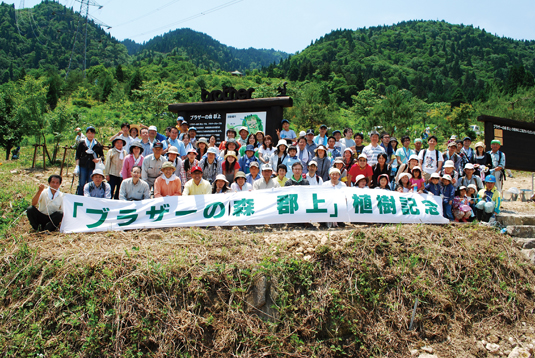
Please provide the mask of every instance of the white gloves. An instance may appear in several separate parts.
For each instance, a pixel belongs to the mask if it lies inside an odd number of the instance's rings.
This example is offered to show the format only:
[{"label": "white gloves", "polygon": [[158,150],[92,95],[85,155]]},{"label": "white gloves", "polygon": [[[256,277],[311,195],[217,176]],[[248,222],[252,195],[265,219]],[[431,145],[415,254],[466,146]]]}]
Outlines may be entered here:
[{"label": "white gloves", "polygon": [[78,176],[80,171],[79,166],[77,165],[74,170],[74,172],[73,172],[75,176]]}]

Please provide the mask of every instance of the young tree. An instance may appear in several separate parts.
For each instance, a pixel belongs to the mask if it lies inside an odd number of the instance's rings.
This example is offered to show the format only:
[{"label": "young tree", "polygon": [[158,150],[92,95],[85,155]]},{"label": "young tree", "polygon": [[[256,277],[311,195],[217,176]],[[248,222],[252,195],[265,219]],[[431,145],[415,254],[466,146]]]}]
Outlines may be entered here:
[{"label": "young tree", "polygon": [[11,149],[18,146],[23,137],[27,132],[27,124],[25,121],[21,122],[15,114],[15,99],[13,95],[15,90],[13,85],[10,83],[3,86],[3,89],[0,93],[0,146],[6,150],[6,160],[9,160]]}]

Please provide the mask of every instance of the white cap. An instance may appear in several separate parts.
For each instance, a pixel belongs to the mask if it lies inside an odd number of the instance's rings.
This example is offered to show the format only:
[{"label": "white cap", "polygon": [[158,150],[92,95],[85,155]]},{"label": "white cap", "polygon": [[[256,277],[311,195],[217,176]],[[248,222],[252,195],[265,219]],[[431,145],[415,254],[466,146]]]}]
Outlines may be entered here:
[{"label": "white cap", "polygon": [[261,169],[262,171],[267,170],[273,171],[273,170],[270,164],[263,164]]},{"label": "white cap", "polygon": [[455,166],[453,161],[451,160],[447,160],[444,164],[444,168],[454,168]]},{"label": "white cap", "polygon": [[329,170],[329,175],[333,173],[336,173],[341,174],[339,169],[331,167]]},{"label": "white cap", "polygon": [[157,131],[157,127],[153,125],[151,126],[149,126],[148,130],[151,131],[152,130]]},{"label": "white cap", "polygon": [[474,167],[472,163],[467,163],[465,166],[464,170],[465,168],[465,170],[468,169],[474,170]]},{"label": "white cap", "polygon": [[362,174],[361,174],[357,176],[355,180],[355,183],[358,183],[360,180],[365,179],[367,178]]},{"label": "white cap", "polygon": [[305,131],[300,131],[299,136],[299,137],[303,137],[306,136],[306,132]]},{"label": "white cap", "polygon": [[432,173],[430,177],[431,179],[436,178],[436,179],[440,179],[440,175],[439,174],[435,172],[436,173]]},{"label": "white cap", "polygon": [[445,179],[450,181],[451,182],[452,180],[451,176],[447,174],[446,174],[444,175],[443,175],[442,179]]},{"label": "white cap", "polygon": [[409,157],[409,161],[414,159],[415,160],[419,161],[419,159],[418,155],[413,154]]},{"label": "white cap", "polygon": [[368,159],[366,155],[367,154],[361,153],[358,157],[358,159],[363,158],[367,160]]},{"label": "white cap", "polygon": [[308,166],[313,165],[315,165],[317,167],[318,166],[316,161],[313,160],[309,162],[308,165]]}]

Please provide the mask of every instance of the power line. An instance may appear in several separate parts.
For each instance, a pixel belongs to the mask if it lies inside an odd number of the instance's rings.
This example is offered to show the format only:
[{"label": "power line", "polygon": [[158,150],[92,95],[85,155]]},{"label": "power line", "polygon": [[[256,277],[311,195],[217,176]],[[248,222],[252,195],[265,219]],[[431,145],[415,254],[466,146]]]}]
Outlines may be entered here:
[{"label": "power line", "polygon": [[158,28],[138,34],[130,37],[131,38],[133,38],[144,35],[159,31],[163,29],[167,29],[168,27],[180,24],[197,18],[211,13],[222,9],[243,1],[244,0],[233,0],[229,2],[210,9],[183,19],[177,21]]},{"label": "power line", "polygon": [[114,26],[115,28],[121,26],[134,22],[145,17],[153,14],[181,0],[174,0],[160,7],[155,10],[145,14],[139,17],[120,24]]}]

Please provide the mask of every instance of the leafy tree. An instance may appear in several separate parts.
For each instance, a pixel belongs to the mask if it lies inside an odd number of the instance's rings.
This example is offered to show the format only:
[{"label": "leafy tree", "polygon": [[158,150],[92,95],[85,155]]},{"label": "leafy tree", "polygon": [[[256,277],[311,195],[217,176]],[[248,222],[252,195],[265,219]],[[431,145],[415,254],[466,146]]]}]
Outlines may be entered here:
[{"label": "leafy tree", "polygon": [[19,145],[24,135],[27,135],[27,122],[15,115],[16,109],[15,99],[13,95],[15,91],[12,84],[5,84],[0,92],[0,146],[6,150],[6,160],[9,160],[11,149]]},{"label": "leafy tree", "polygon": [[129,96],[132,97],[134,91],[140,89],[143,83],[143,81],[139,70],[137,68],[133,76],[130,81],[129,86]]},{"label": "leafy tree", "polygon": [[473,107],[469,104],[463,103],[459,106],[453,108],[451,114],[446,118],[449,122],[451,127],[455,133],[459,137],[468,129],[470,121],[470,117],[473,113]]},{"label": "leafy tree", "polygon": [[408,90],[397,90],[389,89],[386,95],[373,110],[373,114],[383,126],[388,133],[393,134],[395,129],[406,127],[410,124],[409,121],[412,117],[413,113],[412,107],[410,102],[411,94]]},{"label": "leafy tree", "polygon": [[121,83],[124,82],[124,73],[121,64],[119,64],[116,69],[115,74],[115,79],[119,82]]}]

